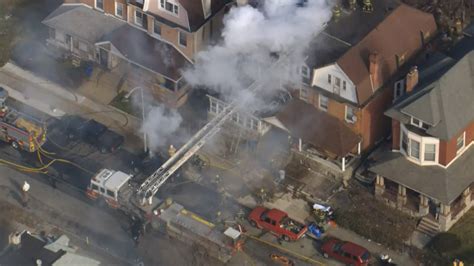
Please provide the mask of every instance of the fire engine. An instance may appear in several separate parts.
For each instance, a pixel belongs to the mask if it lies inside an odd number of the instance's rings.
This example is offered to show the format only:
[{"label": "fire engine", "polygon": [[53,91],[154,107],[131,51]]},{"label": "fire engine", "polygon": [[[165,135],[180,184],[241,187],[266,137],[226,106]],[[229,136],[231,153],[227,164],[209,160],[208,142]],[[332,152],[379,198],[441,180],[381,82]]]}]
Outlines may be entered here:
[{"label": "fire engine", "polygon": [[45,127],[41,125],[41,122],[6,105],[6,101],[8,98],[9,94],[4,88],[0,87],[0,140],[4,141],[11,144],[13,148],[30,152],[34,152],[46,142],[46,131]]}]

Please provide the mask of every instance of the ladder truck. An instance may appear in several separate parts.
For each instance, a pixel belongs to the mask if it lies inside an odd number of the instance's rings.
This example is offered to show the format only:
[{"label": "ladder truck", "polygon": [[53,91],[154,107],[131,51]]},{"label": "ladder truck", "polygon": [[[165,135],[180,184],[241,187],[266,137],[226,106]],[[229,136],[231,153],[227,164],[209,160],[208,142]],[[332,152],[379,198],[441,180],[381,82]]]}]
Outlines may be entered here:
[{"label": "ladder truck", "polygon": [[[186,240],[191,240],[202,246],[214,256],[226,262],[241,243],[239,237],[241,232],[232,227],[220,228],[187,210],[181,205],[164,201],[152,201],[161,186],[209,140],[220,130],[223,125],[242,105],[233,101],[215,116],[177,151],[157,170],[137,186],[133,186],[131,180],[134,176],[122,172],[109,169],[103,169],[92,178],[86,193],[88,197],[94,200],[103,198],[110,207],[121,210],[128,214],[143,219],[146,223],[150,223],[155,228],[161,228],[171,235],[174,235]],[[256,91],[264,84],[264,80],[256,80],[248,87],[248,91]],[[280,56],[267,71],[271,71],[285,62]]]}]

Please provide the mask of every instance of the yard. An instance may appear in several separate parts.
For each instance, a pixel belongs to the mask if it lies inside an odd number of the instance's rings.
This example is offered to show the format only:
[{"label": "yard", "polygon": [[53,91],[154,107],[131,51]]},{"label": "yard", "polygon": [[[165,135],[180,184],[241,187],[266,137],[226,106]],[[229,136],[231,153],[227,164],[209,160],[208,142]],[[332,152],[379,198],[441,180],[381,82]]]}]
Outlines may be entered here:
[{"label": "yard", "polygon": [[474,209],[472,209],[467,213],[466,213],[462,219],[452,227],[449,233],[455,234],[459,239],[461,243],[460,247],[454,251],[444,254],[453,259],[458,258],[463,260],[466,265],[474,265]]},{"label": "yard", "polygon": [[387,206],[383,203],[375,199],[374,195],[369,188],[364,187],[355,181],[352,181],[348,189],[336,195],[331,201],[336,210],[336,222],[343,227],[351,230],[360,235],[391,248],[397,250],[404,250],[405,246],[404,242],[409,239],[416,226],[416,220],[407,215]]}]

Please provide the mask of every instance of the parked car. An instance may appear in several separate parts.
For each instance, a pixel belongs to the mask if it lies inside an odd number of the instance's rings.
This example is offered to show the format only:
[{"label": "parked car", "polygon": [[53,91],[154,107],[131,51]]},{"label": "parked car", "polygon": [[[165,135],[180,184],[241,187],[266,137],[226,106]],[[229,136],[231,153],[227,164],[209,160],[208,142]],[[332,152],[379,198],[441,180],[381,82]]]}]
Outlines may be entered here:
[{"label": "parked car", "polygon": [[104,125],[92,119],[88,120],[79,116],[73,115],[64,118],[64,125],[66,134],[68,139],[72,140],[79,139],[89,144],[98,148],[101,153],[112,152],[116,150],[122,145],[124,141],[124,137],[110,130]]},{"label": "parked car", "polygon": [[252,211],[249,216],[249,221],[252,226],[263,229],[267,230],[276,236],[286,241],[291,241],[297,240],[304,236],[308,228],[304,224],[299,223],[288,217],[287,213],[277,209],[268,209],[264,207],[259,206]]},{"label": "parked car", "polygon": [[336,238],[332,238],[327,241],[321,246],[321,250],[325,258],[333,258],[348,265],[352,265],[356,266],[363,265],[368,265],[369,261],[371,257],[369,251],[363,247],[351,242],[345,241]]}]

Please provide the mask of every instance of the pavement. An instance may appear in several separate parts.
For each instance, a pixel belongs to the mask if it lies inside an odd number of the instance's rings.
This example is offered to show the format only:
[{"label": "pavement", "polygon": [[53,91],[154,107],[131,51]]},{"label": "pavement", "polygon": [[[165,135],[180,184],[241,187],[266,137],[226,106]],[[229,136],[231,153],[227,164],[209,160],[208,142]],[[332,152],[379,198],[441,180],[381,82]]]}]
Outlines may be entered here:
[{"label": "pavement", "polygon": [[55,109],[68,114],[76,114],[96,120],[106,125],[115,131],[125,136],[126,138],[125,146],[133,150],[139,150],[143,148],[141,138],[142,136],[138,129],[141,127],[141,121],[137,118],[110,106],[98,103],[91,100],[70,90],[64,88],[52,82],[37,76],[33,73],[19,67],[10,62],[0,69],[0,77],[1,83],[18,92],[11,95],[16,96],[18,101],[23,101],[25,97],[29,99],[28,104],[41,111],[45,111],[54,116],[51,111]]}]

